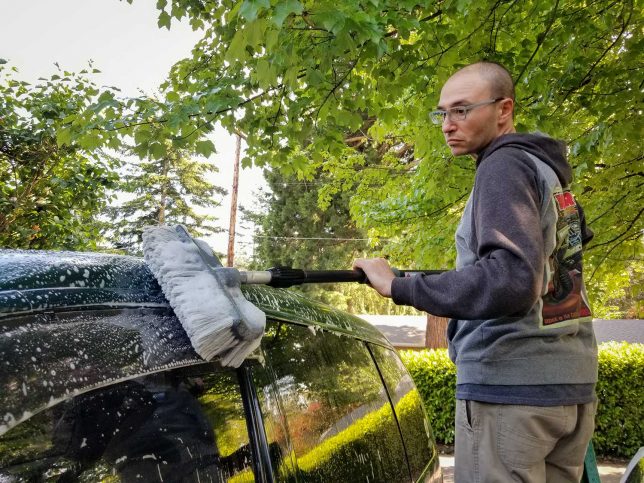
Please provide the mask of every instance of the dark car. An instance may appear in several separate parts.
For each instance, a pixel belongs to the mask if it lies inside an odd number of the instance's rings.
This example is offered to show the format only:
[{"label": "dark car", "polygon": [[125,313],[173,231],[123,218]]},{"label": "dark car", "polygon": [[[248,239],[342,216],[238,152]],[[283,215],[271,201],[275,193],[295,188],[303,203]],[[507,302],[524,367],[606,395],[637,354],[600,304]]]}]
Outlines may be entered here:
[{"label": "dark car", "polygon": [[366,482],[442,481],[436,446],[417,390],[392,346],[382,334],[363,320],[313,302],[290,291],[257,286],[242,287],[246,298],[267,313],[267,329],[260,348],[237,369],[223,367],[216,361],[207,363],[194,352],[185,332],[142,259],[102,254],[0,250],[0,482],[25,481],[175,481],[216,482],[275,481]]}]

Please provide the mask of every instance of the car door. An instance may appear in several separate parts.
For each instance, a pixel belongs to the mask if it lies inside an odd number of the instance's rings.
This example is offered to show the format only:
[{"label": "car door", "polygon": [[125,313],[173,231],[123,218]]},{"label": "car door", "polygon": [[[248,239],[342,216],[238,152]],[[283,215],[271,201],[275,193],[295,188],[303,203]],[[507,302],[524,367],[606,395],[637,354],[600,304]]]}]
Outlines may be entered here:
[{"label": "car door", "polygon": [[253,377],[260,403],[269,446],[280,449],[272,456],[272,466],[278,481],[326,482],[331,481],[366,481],[398,482],[411,480],[402,441],[387,393],[366,344],[356,338],[328,330],[270,320],[267,332],[261,344],[264,362],[253,367]]},{"label": "car door", "polygon": [[382,376],[395,412],[402,436],[412,476],[415,481],[441,481],[438,452],[428,418],[425,413],[420,395],[411,377],[397,354],[394,350],[370,343],[369,348]]}]

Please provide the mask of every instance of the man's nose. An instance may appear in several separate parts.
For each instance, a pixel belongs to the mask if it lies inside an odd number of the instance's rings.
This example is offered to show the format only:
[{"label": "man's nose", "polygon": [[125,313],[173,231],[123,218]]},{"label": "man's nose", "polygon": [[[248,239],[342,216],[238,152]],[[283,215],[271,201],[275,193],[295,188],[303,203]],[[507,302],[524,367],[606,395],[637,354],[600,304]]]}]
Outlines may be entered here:
[{"label": "man's nose", "polygon": [[456,128],[456,127],[455,123],[451,120],[449,115],[446,115],[443,120],[442,125],[442,132],[446,134],[450,132],[453,132]]}]

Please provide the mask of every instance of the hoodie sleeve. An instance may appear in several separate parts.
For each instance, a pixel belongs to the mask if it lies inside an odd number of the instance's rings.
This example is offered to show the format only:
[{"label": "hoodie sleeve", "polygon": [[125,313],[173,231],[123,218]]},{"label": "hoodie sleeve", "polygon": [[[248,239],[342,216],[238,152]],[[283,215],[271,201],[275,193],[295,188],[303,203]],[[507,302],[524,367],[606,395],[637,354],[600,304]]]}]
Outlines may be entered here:
[{"label": "hoodie sleeve", "polygon": [[476,252],[478,260],[472,265],[438,275],[418,276],[394,279],[392,286],[392,299],[399,304],[410,305],[435,315],[468,320],[484,319],[524,314],[536,303],[542,287],[545,258],[540,216],[540,200],[535,169],[520,150],[507,149],[496,152],[482,162],[477,171],[472,198],[472,238],[477,246],[470,247]]}]

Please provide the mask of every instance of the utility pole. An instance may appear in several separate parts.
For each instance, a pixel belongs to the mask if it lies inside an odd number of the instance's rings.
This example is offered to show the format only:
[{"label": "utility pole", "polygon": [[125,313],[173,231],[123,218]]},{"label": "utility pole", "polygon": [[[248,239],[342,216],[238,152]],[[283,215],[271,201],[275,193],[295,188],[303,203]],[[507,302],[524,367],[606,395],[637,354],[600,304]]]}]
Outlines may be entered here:
[{"label": "utility pole", "polygon": [[227,267],[233,267],[234,261],[234,251],[235,233],[237,209],[238,186],[239,178],[240,151],[241,149],[241,136],[238,132],[236,135],[236,147],[233,176],[233,182],[231,198],[231,203],[230,218],[227,257]]}]

